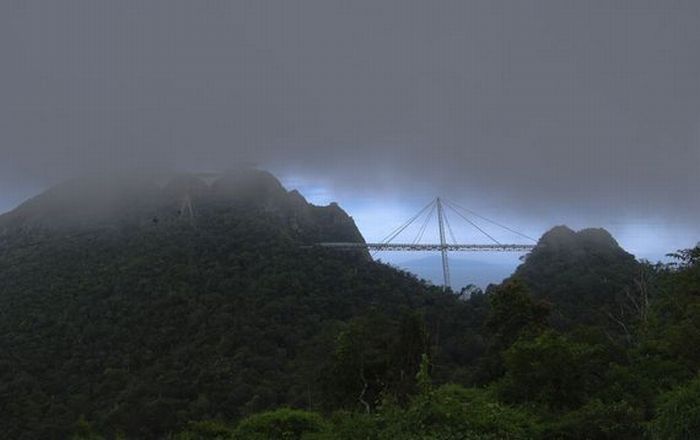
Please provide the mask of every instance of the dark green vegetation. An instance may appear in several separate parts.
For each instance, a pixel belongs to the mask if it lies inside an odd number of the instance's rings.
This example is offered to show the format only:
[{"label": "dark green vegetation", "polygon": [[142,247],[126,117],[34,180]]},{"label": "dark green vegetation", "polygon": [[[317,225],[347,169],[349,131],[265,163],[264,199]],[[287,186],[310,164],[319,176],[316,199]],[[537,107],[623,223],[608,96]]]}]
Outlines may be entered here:
[{"label": "dark green vegetation", "polygon": [[619,302],[624,300],[625,289],[620,286],[631,287],[629,283],[640,275],[641,268],[633,256],[622,249],[605,229],[586,229],[576,232],[564,226],[558,226],[545,233],[540,239],[537,247],[528,256],[528,264],[522,264],[510,278],[524,282],[533,296],[558,306],[550,314],[550,322],[558,328],[567,328],[579,324],[602,324],[608,320],[608,313],[617,310]]},{"label": "dark green vegetation", "polygon": [[[362,241],[351,219],[339,208],[309,206],[298,193],[287,193],[271,175],[253,171],[225,177],[210,187],[192,178],[179,178],[162,190],[144,180],[114,190],[78,181],[55,189],[0,218],[0,433],[10,439],[58,438],[295,439],[580,439],[696,439],[700,428],[700,249],[678,253],[676,267],[638,263],[600,229],[575,233],[560,226],[546,235],[512,278],[466,300],[369,259],[362,253],[327,251],[303,246],[314,241]],[[183,195],[190,193],[195,216],[181,215]]]}]

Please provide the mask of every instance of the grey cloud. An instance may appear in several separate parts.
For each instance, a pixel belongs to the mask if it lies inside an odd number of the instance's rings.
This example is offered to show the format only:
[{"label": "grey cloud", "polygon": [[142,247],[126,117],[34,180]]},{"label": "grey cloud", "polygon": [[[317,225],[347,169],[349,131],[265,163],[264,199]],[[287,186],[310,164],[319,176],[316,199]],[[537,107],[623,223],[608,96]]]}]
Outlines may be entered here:
[{"label": "grey cloud", "polygon": [[238,161],[253,161],[274,169],[294,169],[314,178],[333,181],[341,193],[364,195],[380,192],[406,193],[417,186],[427,193],[441,192],[456,198],[481,195],[500,200],[515,212],[555,217],[563,211],[585,218],[646,218],[657,215],[666,221],[692,223],[700,214],[696,189],[700,184],[700,6],[697,1],[387,1],[118,1],[70,0],[55,2],[10,0],[0,7],[0,185],[43,185],[89,170],[142,167],[213,170]]}]

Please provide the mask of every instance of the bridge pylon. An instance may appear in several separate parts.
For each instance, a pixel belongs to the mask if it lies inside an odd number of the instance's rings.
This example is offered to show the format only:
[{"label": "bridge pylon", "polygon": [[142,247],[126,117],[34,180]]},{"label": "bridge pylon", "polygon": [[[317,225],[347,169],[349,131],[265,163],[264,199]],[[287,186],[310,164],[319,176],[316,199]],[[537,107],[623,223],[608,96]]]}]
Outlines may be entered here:
[{"label": "bridge pylon", "polygon": [[436,197],[436,203],[439,229],[440,245],[444,283],[443,286],[445,289],[451,286],[449,267],[447,251],[447,244],[445,236],[445,223],[444,225],[445,218],[444,209],[440,197]]},{"label": "bridge pylon", "polygon": [[[464,251],[469,252],[482,251],[513,252],[528,252],[534,248],[534,244],[505,244],[496,239],[470,217],[475,217],[494,226],[536,243],[536,240],[522,233],[489,219],[457,204],[440,197],[436,197],[406,222],[389,233],[381,242],[369,243],[356,242],[322,243],[317,243],[318,246],[337,249],[367,249],[373,251],[372,256],[381,251],[440,251],[441,255],[443,276],[443,289],[451,288],[451,282],[448,252],[455,251]],[[447,209],[458,215],[464,221],[477,230],[492,242],[487,244],[458,244],[447,216]],[[419,243],[423,236],[428,225],[435,214],[437,218],[439,240],[439,244],[423,244]],[[393,242],[398,236],[419,219],[420,227],[418,233],[412,242]],[[448,233],[451,241],[448,241]]]}]

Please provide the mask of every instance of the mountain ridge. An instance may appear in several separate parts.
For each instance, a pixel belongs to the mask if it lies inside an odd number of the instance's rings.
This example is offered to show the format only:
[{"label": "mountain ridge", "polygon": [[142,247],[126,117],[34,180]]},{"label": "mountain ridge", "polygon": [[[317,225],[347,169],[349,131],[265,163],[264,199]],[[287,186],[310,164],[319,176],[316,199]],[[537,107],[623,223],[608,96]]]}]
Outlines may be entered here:
[{"label": "mountain ridge", "polygon": [[[376,405],[388,391],[402,400],[415,393],[422,356],[430,354],[431,376],[436,383],[470,383],[478,372],[477,360],[488,351],[490,336],[484,330],[490,307],[487,294],[461,300],[447,290],[421,282],[413,275],[376,262],[356,252],[343,252],[303,245],[314,242],[363,240],[353,221],[336,203],[323,208],[310,205],[299,192],[287,191],[266,175],[254,174],[248,186],[233,178],[213,186],[185,177],[145,194],[140,205],[118,191],[106,201],[109,209],[84,223],[77,205],[71,215],[52,225],[72,187],[64,187],[37,198],[0,220],[0,298],[0,401],[9,402],[0,416],[0,431],[16,439],[68,438],[81,416],[109,438],[121,433],[130,438],[163,438],[194,420],[237,420],[263,410],[285,406],[320,410],[357,409],[359,395],[369,405]],[[610,249],[609,239],[601,232],[572,233],[559,228],[541,240],[552,244],[536,248],[520,267],[536,268],[560,258],[569,274],[582,258],[562,258],[572,251],[590,257],[590,249]],[[180,213],[183,189],[190,191],[194,215]],[[113,203],[131,214],[111,218]],[[89,188],[87,193],[100,196],[100,188]],[[138,192],[141,182],[129,187]]]},{"label": "mountain ridge", "polygon": [[[350,241],[363,239],[351,218],[337,205],[318,207],[306,203],[302,195],[264,184],[261,192],[268,197],[239,197],[229,180],[215,189],[226,195],[193,195],[194,217],[178,214],[179,200],[173,196],[155,210],[144,203],[125,217],[110,218],[101,211],[87,223],[74,213],[52,225],[63,206],[65,186],[38,197],[2,218],[0,241],[0,399],[10,403],[0,417],[0,431],[12,439],[67,438],[82,414],[101,431],[113,436],[122,431],[130,438],[161,438],[192,420],[211,418],[235,419],[260,410],[285,405],[304,407],[323,404],[337,336],[356,320],[380,316],[382,345],[400,343],[398,328],[410,311],[424,317],[426,330],[435,335],[439,315],[441,343],[458,347],[457,336],[466,325],[470,307],[436,287],[425,285],[409,274],[377,263],[358,252],[340,252],[302,245],[319,241]],[[402,375],[380,369],[371,376],[370,396],[378,395],[389,379]],[[455,365],[459,350],[435,352],[433,361],[442,365]],[[394,387],[409,387],[416,373],[419,352],[406,359],[408,384],[397,383]],[[425,351],[421,337],[415,350]],[[122,200],[119,191],[109,202]]]},{"label": "mountain ridge", "polygon": [[303,241],[322,241],[332,234],[340,241],[365,242],[352,219],[336,202],[323,207],[311,204],[296,190],[287,191],[270,172],[254,169],[246,169],[220,174],[209,183],[195,174],[177,174],[158,184],[157,178],[139,175],[93,176],[70,180],[57,185],[26,201],[14,209],[0,216],[0,236],[8,236],[13,232],[35,230],[73,230],[123,227],[127,225],[145,227],[160,224],[196,220],[197,216],[207,215],[216,210],[231,208],[273,214],[285,219]]},{"label": "mountain ridge", "polygon": [[563,225],[552,228],[543,234],[535,247],[526,257],[511,276],[504,280],[504,284],[517,279],[524,282],[533,296],[552,303],[556,309],[553,318],[559,326],[566,326],[577,323],[598,321],[604,319],[604,309],[613,306],[625,289],[633,285],[635,277],[639,276],[640,264],[633,255],[624,250],[607,230],[600,228],[586,228],[576,231]]}]

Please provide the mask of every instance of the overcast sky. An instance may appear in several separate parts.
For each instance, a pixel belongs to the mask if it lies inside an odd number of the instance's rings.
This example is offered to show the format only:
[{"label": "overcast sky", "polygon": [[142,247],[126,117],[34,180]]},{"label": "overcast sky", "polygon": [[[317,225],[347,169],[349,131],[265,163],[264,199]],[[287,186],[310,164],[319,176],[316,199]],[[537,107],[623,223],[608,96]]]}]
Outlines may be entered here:
[{"label": "overcast sky", "polygon": [[555,224],[608,226],[625,245],[647,252],[694,244],[700,237],[700,4],[698,0],[411,1],[252,0],[248,1],[47,1],[3,0],[0,5],[0,211],[50,184],[79,173],[135,167],[210,170],[228,169],[239,162],[254,162],[277,173],[284,181],[309,190],[313,201],[337,200],[355,217],[366,235],[378,235],[439,193],[534,235]]}]

